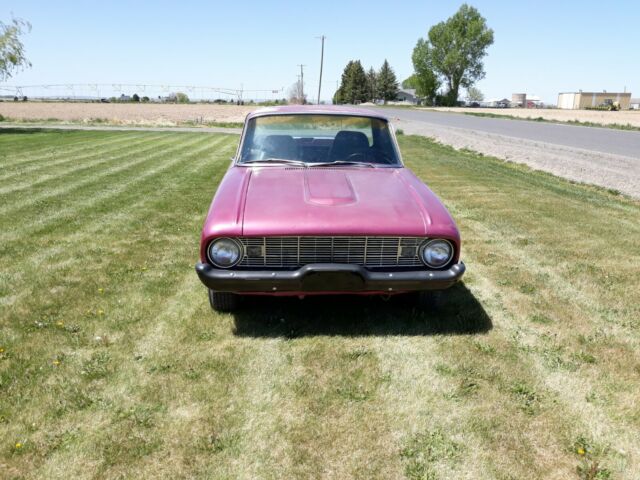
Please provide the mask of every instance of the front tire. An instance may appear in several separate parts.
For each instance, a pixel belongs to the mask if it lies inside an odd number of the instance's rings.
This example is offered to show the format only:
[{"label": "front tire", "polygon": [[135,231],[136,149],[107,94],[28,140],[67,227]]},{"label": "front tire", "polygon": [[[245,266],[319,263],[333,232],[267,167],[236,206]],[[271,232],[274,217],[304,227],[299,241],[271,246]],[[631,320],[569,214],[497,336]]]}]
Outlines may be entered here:
[{"label": "front tire", "polygon": [[239,299],[237,294],[226,292],[217,292],[213,290],[209,289],[208,293],[210,305],[213,310],[217,312],[231,312],[237,309],[239,303]]}]

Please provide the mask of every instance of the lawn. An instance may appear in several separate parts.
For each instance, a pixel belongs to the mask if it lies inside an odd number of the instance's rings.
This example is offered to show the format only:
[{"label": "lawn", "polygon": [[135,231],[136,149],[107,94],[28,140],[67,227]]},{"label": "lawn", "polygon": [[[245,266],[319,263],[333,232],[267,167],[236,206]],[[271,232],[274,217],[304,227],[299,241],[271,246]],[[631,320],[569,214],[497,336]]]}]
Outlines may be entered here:
[{"label": "lawn", "polygon": [[438,145],[425,138],[400,136],[405,161],[446,203],[462,228],[465,282],[449,291],[449,302],[438,311],[419,311],[408,302],[350,298],[255,300],[236,314],[213,314],[194,271],[201,225],[213,194],[235,150],[238,136],[199,133],[0,130],[0,478],[275,478],[446,479],[636,479],[640,477],[640,203],[599,189],[575,184],[519,166]]}]

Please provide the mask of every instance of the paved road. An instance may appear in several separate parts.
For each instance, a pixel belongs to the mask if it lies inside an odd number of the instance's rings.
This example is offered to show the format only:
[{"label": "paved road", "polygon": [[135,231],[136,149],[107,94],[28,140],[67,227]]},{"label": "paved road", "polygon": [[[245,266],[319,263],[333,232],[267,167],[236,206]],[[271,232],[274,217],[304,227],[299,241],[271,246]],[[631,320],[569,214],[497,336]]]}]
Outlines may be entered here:
[{"label": "paved road", "polygon": [[551,143],[575,148],[640,158],[640,131],[626,131],[607,128],[586,127],[542,122],[481,117],[455,113],[385,107],[384,110],[389,117],[397,117],[403,120],[429,123],[439,125],[479,131],[536,141]]}]

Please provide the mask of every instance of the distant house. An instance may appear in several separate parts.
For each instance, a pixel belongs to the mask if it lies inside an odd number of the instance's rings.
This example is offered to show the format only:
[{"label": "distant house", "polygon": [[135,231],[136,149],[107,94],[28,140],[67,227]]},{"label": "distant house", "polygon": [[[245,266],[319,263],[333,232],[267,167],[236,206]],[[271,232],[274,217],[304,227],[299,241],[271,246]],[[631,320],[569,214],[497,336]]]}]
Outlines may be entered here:
[{"label": "distant house", "polygon": [[414,105],[418,103],[418,99],[416,95],[416,89],[400,89],[396,96],[396,102],[409,103]]},{"label": "distant house", "polygon": [[632,109],[636,110],[640,110],[640,98],[631,98],[630,100],[630,104],[629,108]]}]

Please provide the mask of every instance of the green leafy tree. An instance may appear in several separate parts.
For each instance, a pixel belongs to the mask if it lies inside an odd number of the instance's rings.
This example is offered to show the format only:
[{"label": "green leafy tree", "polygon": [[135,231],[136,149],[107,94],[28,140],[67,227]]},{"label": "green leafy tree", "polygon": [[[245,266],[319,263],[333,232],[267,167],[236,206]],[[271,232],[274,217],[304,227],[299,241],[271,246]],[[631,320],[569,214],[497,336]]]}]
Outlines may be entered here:
[{"label": "green leafy tree", "polygon": [[134,102],[140,102],[140,98],[138,94],[136,93],[135,92],[132,96],[131,100]]},{"label": "green leafy tree", "polygon": [[428,38],[419,40],[414,50],[412,59],[415,67],[416,63],[442,77],[446,84],[447,90],[444,99],[447,104],[455,106],[458,96],[460,87],[468,88],[485,75],[483,61],[489,46],[493,44],[494,38],[492,29],[488,28],[486,21],[475,8],[464,3],[457,12],[450,18],[431,27],[428,33]]},{"label": "green leafy tree", "polygon": [[467,100],[471,102],[480,102],[484,100],[484,96],[483,93],[476,87],[472,86],[467,88]]},{"label": "green leafy tree", "polygon": [[175,95],[175,99],[176,103],[189,103],[190,100],[189,99],[188,95],[182,92],[176,92]]},{"label": "green leafy tree", "polygon": [[414,74],[402,81],[401,86],[404,89],[417,89],[418,82],[417,77],[417,76],[414,72]]},{"label": "green leafy tree", "polygon": [[377,74],[371,66],[366,75],[367,79],[367,97],[368,101],[374,102],[377,98]]},{"label": "green leafy tree", "polygon": [[395,75],[386,58],[378,74],[377,85],[377,90],[378,96],[386,102],[396,99],[398,91],[398,83]]},{"label": "green leafy tree", "polygon": [[345,68],[342,75],[340,87],[334,96],[334,103],[340,104],[345,103],[355,104],[367,101],[367,77],[360,61],[350,61]]},{"label": "green leafy tree", "polygon": [[440,88],[441,82],[433,67],[429,44],[424,39],[419,39],[413,52],[412,57],[412,62],[414,66],[414,71],[416,94],[425,100],[427,104],[435,105],[438,89]]},{"label": "green leafy tree", "polygon": [[6,24],[0,21],[0,81],[3,81],[11,77],[16,70],[30,67],[31,63],[27,59],[24,52],[24,47],[20,39],[23,34],[31,30],[31,25],[26,21],[19,19],[12,19],[10,23]]}]

